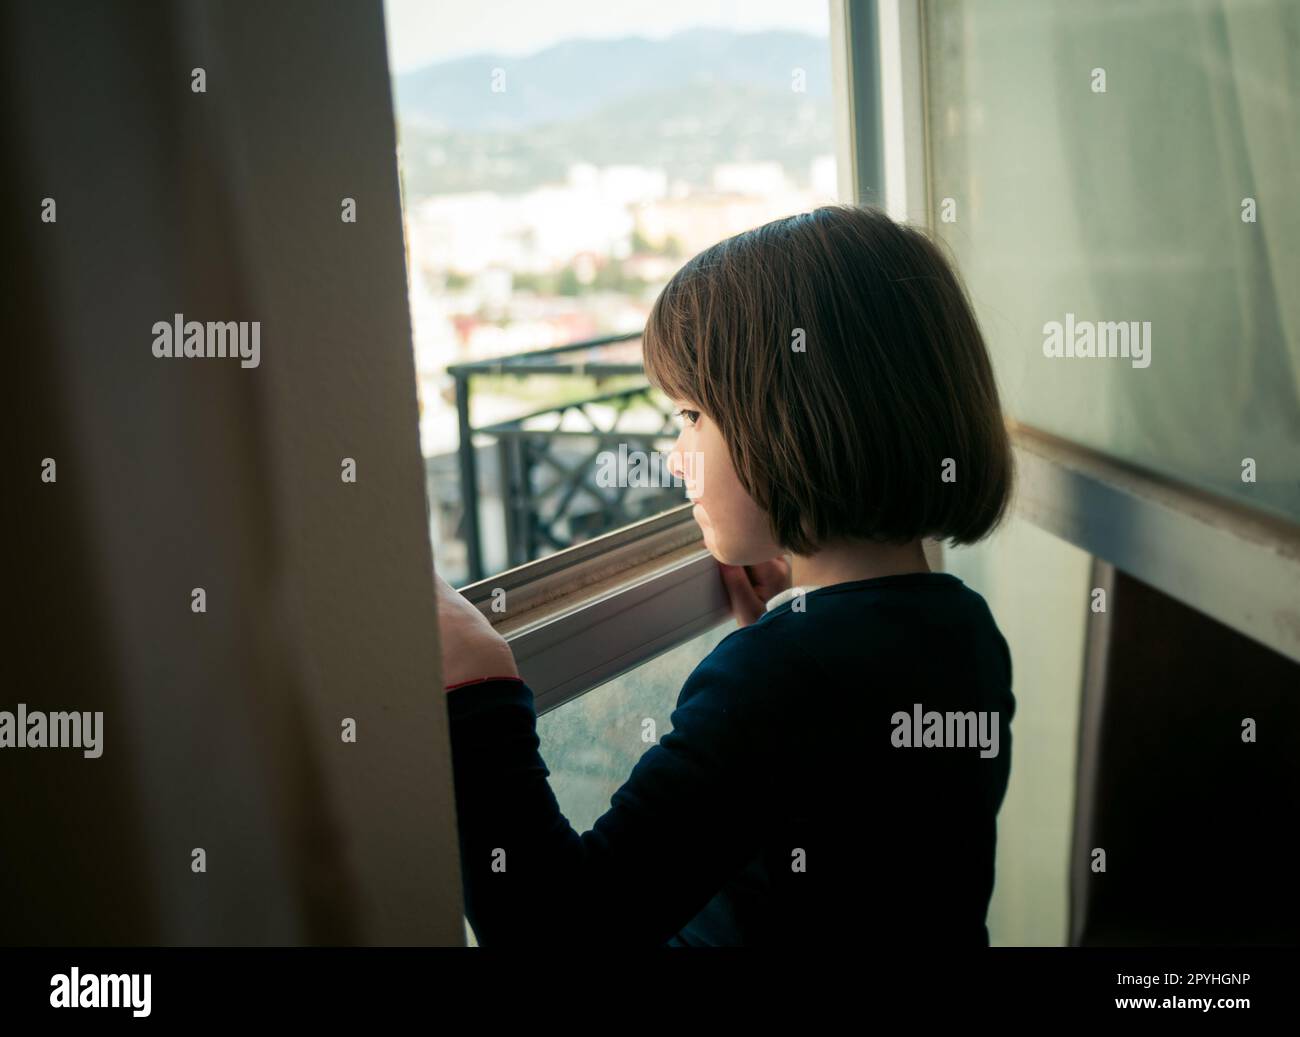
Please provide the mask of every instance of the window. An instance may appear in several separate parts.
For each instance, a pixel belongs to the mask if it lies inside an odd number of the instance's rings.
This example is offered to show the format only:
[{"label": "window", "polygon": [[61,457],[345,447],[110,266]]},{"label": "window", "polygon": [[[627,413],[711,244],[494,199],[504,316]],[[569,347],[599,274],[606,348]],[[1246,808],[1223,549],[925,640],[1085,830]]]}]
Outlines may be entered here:
[{"label": "window", "polygon": [[386,14],[399,147],[412,326],[434,564],[506,634],[537,701],[543,752],[564,812],[579,831],[591,826],[646,748],[640,720],[654,718],[661,737],[690,669],[733,627],[714,561],[703,548],[681,484],[635,485],[621,465],[612,489],[596,476],[609,457],[664,451],[678,435],[666,400],[650,389],[642,368],[640,333],[657,292],[689,257],[733,233],[838,199],[828,7],[818,4],[695,2],[683,14],[656,2],[599,6],[568,0],[534,8],[488,0],[464,15],[456,7],[387,0]]},{"label": "window", "polygon": [[446,579],[463,587],[678,507],[687,499],[679,479],[642,485],[621,459],[664,451],[677,436],[666,399],[650,389],[642,371],[639,334],[657,292],[688,258],[728,235],[837,199],[828,8],[821,4],[699,2],[679,10],[653,2],[601,6],[570,0],[531,7],[489,0],[465,14],[453,7],[390,0],[386,6],[408,255],[408,280],[434,556]]}]

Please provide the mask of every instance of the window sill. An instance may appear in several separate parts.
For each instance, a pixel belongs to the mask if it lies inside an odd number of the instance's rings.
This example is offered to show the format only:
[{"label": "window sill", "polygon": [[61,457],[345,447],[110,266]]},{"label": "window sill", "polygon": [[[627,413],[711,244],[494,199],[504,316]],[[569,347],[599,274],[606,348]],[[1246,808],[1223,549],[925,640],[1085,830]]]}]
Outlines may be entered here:
[{"label": "window sill", "polygon": [[732,618],[715,559],[707,552],[689,504],[463,588],[462,592],[510,643],[520,674],[534,694],[539,715]]}]

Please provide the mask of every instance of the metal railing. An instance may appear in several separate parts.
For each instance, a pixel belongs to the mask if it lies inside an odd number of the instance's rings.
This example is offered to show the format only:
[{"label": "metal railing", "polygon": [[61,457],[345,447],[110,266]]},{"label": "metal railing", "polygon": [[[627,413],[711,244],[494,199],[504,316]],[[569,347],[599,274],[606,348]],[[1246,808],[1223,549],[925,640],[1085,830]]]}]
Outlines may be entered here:
[{"label": "metal railing", "polygon": [[[657,441],[676,436],[671,413],[657,402],[649,383],[540,409],[503,422],[475,428],[469,420],[473,378],[491,375],[529,376],[566,374],[602,378],[643,373],[643,364],[621,345],[641,339],[641,331],[449,366],[446,371],[454,379],[459,433],[458,462],[463,510],[459,533],[465,544],[469,583],[484,579],[480,470],[473,437],[477,434],[491,435],[496,443],[500,490],[504,512],[507,568],[533,560],[546,550],[559,550],[685,501],[684,490],[677,487],[629,487],[623,478],[614,486],[601,486],[594,477],[601,452],[622,446],[652,452]],[[621,424],[628,413],[652,407],[663,420],[656,431],[630,430]],[[593,412],[596,407],[614,411],[604,427]],[[554,417],[554,427],[538,427],[539,421]]]}]

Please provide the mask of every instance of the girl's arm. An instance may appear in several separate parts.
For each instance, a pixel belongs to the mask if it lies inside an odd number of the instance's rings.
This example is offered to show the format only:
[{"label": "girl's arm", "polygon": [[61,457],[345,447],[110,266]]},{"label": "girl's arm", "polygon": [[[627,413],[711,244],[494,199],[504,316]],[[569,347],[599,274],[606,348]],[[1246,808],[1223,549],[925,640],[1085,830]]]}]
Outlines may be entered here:
[{"label": "girl's arm", "polygon": [[778,692],[800,678],[787,663],[763,656],[761,641],[742,630],[731,634],[691,673],[671,718],[672,730],[647,750],[590,831],[579,835],[564,818],[547,780],[550,773],[539,754],[532,693],[519,679],[489,680],[448,692],[455,788],[466,913],[482,946],[598,943],[603,946],[663,946],[761,849],[770,824],[777,766],[775,733],[791,722],[777,713]]}]

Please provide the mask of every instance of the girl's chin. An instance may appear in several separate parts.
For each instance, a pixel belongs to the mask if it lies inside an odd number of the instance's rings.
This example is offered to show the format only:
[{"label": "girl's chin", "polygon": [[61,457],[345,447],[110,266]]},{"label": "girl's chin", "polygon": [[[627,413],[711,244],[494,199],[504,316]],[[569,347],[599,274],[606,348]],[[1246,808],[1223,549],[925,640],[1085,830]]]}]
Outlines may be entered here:
[{"label": "girl's chin", "polygon": [[713,556],[715,560],[724,564],[732,564],[727,557],[717,541],[715,533],[711,526],[705,524],[701,526],[703,545],[708,552]]}]

